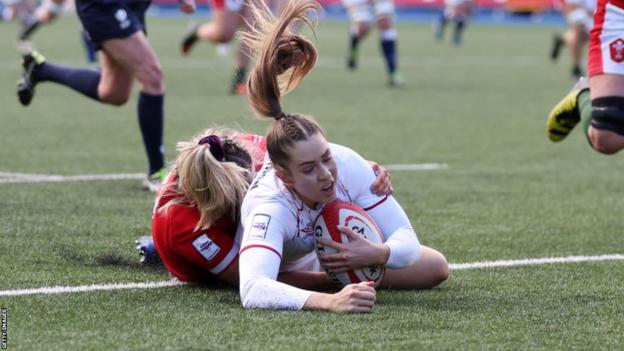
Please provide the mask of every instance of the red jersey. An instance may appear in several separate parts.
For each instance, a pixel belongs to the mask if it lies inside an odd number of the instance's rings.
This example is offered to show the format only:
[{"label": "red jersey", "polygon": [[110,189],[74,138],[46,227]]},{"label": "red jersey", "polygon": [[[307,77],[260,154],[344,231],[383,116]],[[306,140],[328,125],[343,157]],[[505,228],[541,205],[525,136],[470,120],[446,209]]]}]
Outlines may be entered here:
[{"label": "red jersey", "polygon": [[[235,235],[238,224],[229,217],[219,219],[208,229],[194,230],[200,218],[200,213],[197,208],[176,204],[170,206],[164,211],[160,211],[161,208],[174,199],[174,195],[168,195],[161,192],[157,198],[152,221],[152,236],[158,253],[168,271],[182,281],[196,281],[206,276],[206,272],[214,275],[221,273],[238,258],[240,240],[235,240]],[[261,168],[266,151],[266,143],[264,137],[248,134],[241,134],[236,137],[251,154],[256,170]],[[166,189],[178,180],[177,176],[173,175],[167,179],[167,184],[161,188]]]}]

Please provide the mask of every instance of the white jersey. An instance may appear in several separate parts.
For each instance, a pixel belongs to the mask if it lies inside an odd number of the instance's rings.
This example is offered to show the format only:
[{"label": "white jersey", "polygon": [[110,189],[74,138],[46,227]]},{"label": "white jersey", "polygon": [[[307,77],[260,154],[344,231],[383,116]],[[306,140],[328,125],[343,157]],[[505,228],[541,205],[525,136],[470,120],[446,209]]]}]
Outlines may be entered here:
[{"label": "white jersey", "polygon": [[[301,309],[312,292],[299,289],[275,281],[279,271],[292,271],[294,267],[301,267],[303,262],[308,262],[314,250],[314,222],[323,208],[309,208],[292,192],[288,189],[276,175],[271,163],[267,162],[250,187],[243,202],[241,210],[241,221],[243,233],[239,262],[241,299],[245,307],[281,309]],[[337,199],[353,203],[368,212],[387,239],[386,243],[391,247],[390,257],[386,266],[390,268],[401,268],[414,263],[419,257],[420,247],[414,231],[406,214],[392,196],[377,196],[371,192],[370,187],[376,176],[368,163],[359,155],[349,148],[334,144],[329,145],[337,166],[337,174],[336,187]]]}]

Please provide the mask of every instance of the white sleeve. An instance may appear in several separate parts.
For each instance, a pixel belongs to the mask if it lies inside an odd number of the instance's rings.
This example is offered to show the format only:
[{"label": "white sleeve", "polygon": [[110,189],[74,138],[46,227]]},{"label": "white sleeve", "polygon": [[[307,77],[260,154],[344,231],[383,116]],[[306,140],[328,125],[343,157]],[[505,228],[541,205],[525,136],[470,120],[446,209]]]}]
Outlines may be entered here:
[{"label": "white sleeve", "polygon": [[366,211],[374,220],[386,238],[385,242],[390,248],[390,255],[385,267],[394,269],[404,268],[415,263],[420,257],[421,247],[414,229],[405,212],[393,196],[377,196],[369,189],[376,177],[369,164],[360,156],[356,153],[352,152],[344,170],[349,180],[349,193],[354,196],[353,202]]},{"label": "white sleeve", "polygon": [[390,254],[385,267],[395,269],[404,268],[413,264],[419,260],[421,252],[421,246],[418,240],[416,233],[404,211],[394,198],[390,195],[386,200],[366,212],[374,219],[377,225],[384,234],[386,238],[385,244],[389,246],[390,250]]},{"label": "white sleeve", "polygon": [[262,206],[252,212],[244,224],[244,231],[239,258],[240,296],[243,307],[248,308],[273,309],[284,309],[297,310],[302,309],[312,292],[297,288],[277,281],[281,259],[283,244],[287,227],[282,224],[275,215],[269,215],[269,213],[279,213],[279,205],[275,204],[271,206]]}]

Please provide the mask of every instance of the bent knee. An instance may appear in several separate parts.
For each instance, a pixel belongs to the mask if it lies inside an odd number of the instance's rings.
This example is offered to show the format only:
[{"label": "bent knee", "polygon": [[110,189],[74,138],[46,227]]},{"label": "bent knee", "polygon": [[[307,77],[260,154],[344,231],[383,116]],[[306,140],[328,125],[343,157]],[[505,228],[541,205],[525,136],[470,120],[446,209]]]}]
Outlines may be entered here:
[{"label": "bent knee", "polygon": [[594,149],[599,152],[606,155],[611,155],[616,153],[621,150],[622,146],[622,142],[615,141],[616,137],[603,133],[605,132],[598,131],[590,134],[589,138]]},{"label": "bent knee", "polygon": [[128,101],[131,94],[123,92],[115,91],[105,91],[103,92],[99,92],[99,99],[103,102],[111,105],[118,106],[125,105]]},{"label": "bent knee", "polygon": [[448,262],[445,256],[438,252],[439,255],[434,259],[431,265],[431,278],[432,288],[442,283],[448,279],[450,275],[450,271]]}]

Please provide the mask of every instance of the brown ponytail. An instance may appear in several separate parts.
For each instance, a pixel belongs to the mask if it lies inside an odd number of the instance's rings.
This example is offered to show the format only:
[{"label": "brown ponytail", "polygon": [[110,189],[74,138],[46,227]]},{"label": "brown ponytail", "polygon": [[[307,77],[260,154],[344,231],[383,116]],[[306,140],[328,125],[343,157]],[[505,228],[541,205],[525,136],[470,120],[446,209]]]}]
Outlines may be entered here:
[{"label": "brown ponytail", "polygon": [[244,39],[252,50],[256,62],[250,73],[248,84],[248,97],[253,111],[261,118],[273,118],[277,121],[269,129],[267,136],[267,150],[273,163],[285,169],[289,159],[288,150],[298,141],[305,140],[310,136],[320,132],[324,136],[323,130],[312,118],[297,114],[287,114],[282,110],[281,101],[282,97],[294,89],[314,66],[317,56],[316,50],[312,43],[295,31],[297,24],[303,23],[309,26],[314,34],[314,24],[309,15],[317,17],[321,9],[320,5],[312,0],[290,0],[288,5],[279,18],[275,19],[263,1],[257,1],[253,7],[256,22],[250,34],[244,34]]}]

